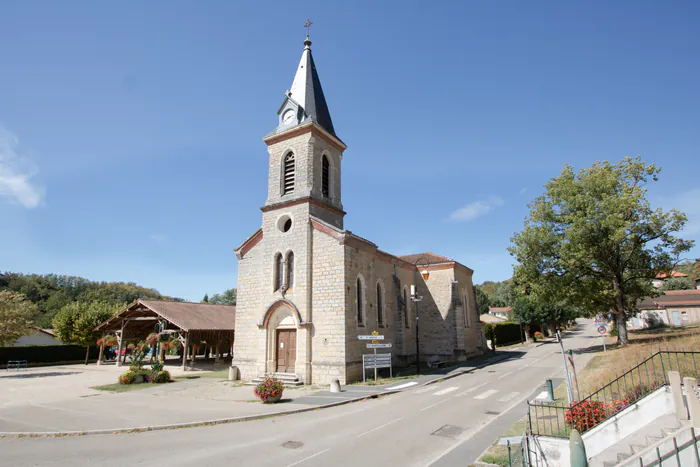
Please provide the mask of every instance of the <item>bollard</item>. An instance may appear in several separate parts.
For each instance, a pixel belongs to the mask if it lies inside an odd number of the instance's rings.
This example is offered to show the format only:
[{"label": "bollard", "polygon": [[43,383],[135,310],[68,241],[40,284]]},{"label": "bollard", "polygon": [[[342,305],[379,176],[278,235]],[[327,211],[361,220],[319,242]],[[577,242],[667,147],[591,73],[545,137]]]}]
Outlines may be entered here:
[{"label": "bollard", "polygon": [[238,379],[238,368],[234,366],[230,366],[229,369],[228,381],[233,381],[237,379]]},{"label": "bollard", "polygon": [[340,384],[338,379],[333,379],[330,385],[330,392],[333,393],[337,393],[341,392],[341,389]]},{"label": "bollard", "polygon": [[587,457],[584,443],[579,432],[575,429],[573,429],[570,436],[570,463],[571,467],[588,467]]},{"label": "bollard", "polygon": [[547,402],[554,402],[553,383],[551,378],[547,378],[545,383],[547,391]]}]

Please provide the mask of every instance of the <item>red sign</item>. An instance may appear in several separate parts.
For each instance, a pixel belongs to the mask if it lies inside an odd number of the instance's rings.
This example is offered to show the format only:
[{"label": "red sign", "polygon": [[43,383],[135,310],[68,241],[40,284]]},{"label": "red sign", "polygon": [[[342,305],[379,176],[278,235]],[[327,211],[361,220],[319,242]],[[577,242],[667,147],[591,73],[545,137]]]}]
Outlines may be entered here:
[{"label": "red sign", "polygon": [[607,332],[607,327],[605,326],[599,326],[597,329],[598,333],[602,335],[605,335]]}]

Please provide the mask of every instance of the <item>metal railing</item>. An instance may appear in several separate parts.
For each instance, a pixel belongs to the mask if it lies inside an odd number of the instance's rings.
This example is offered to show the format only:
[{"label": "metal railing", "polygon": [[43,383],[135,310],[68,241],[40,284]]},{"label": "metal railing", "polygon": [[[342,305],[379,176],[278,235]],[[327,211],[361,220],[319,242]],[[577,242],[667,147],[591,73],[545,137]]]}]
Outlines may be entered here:
[{"label": "metal railing", "polygon": [[682,377],[700,377],[696,360],[700,360],[700,352],[671,350],[660,350],[594,392],[579,401],[575,401],[569,406],[553,403],[534,401],[528,401],[528,422],[530,434],[543,436],[568,437],[572,428],[576,428],[582,434],[640,400],[660,387],[668,385],[668,371],[679,371]]},{"label": "metal railing", "polygon": [[665,465],[669,467],[674,466],[681,467],[685,465],[700,465],[700,452],[698,446],[700,439],[700,434],[696,434],[695,429],[690,426],[691,439],[683,443],[679,446],[675,435],[672,439],[674,448],[662,455],[658,445],[655,449],[656,458],[650,462],[645,463],[643,458],[649,456],[639,456],[635,459],[630,459],[626,461],[627,465],[639,465],[639,467],[653,467]]}]

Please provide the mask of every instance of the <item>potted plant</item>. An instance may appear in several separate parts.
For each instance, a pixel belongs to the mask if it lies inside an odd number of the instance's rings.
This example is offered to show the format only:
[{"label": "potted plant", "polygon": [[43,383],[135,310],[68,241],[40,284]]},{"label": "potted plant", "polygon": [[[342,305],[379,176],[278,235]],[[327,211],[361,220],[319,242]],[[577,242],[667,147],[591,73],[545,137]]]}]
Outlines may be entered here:
[{"label": "potted plant", "polygon": [[264,403],[276,403],[281,399],[284,388],[283,382],[279,381],[268,375],[266,375],[262,381],[258,383],[254,390],[254,394]]}]

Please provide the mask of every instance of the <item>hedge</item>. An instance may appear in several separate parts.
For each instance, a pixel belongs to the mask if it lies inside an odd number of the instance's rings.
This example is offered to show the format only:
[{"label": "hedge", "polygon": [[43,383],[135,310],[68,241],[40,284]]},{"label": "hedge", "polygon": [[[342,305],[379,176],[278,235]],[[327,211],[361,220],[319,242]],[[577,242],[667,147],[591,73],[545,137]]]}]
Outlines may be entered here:
[{"label": "hedge", "polygon": [[501,346],[522,341],[521,340],[521,336],[520,325],[517,323],[498,323],[492,324],[490,323],[485,325],[485,332],[488,339],[488,333],[486,329],[487,326],[491,326],[494,330],[496,338],[496,345]]},{"label": "hedge", "polygon": [[[10,347],[0,347],[0,366],[6,366],[7,362],[11,360],[27,360],[29,364],[77,361],[84,361],[86,351],[85,347],[74,345],[52,345],[50,346],[32,346]],[[93,360],[97,359],[100,350],[94,346],[90,348],[89,358]]]}]

